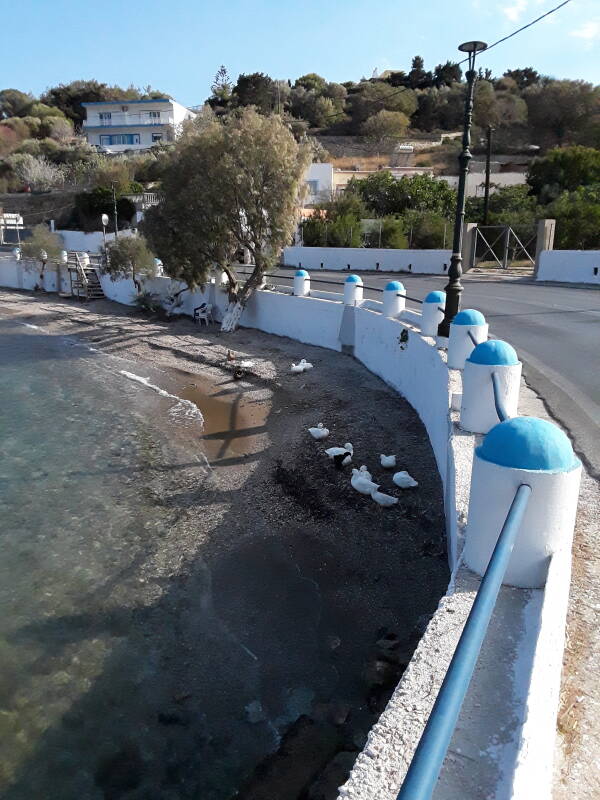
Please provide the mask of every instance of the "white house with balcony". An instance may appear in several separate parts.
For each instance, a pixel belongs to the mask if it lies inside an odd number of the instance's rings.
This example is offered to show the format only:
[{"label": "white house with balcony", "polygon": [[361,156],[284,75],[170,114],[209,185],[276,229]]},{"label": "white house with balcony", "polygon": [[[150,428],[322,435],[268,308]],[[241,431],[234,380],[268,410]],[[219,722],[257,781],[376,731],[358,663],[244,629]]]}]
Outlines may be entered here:
[{"label": "white house with balcony", "polygon": [[83,130],[89,143],[106,149],[112,152],[147,149],[161,142],[172,141],[184,121],[195,118],[196,114],[175,101],[165,98],[156,98],[149,100],[141,100],[97,102],[82,103],[86,110],[86,119],[83,125]]}]

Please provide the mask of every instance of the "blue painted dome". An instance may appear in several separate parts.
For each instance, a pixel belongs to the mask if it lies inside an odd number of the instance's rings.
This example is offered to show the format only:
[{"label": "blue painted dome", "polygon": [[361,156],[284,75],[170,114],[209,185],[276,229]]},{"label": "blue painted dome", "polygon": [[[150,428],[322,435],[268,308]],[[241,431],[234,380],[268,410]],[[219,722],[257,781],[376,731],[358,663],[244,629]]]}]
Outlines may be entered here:
[{"label": "blue painted dome", "polygon": [[445,292],[436,290],[437,291],[431,291],[425,298],[424,303],[445,303],[446,297]]},{"label": "blue painted dome", "polygon": [[479,458],[501,466],[536,471],[561,472],[568,471],[580,464],[573,452],[569,439],[557,426],[545,420],[529,417],[516,417],[500,423],[490,430],[476,451]]},{"label": "blue painted dome", "polygon": [[405,291],[405,287],[401,282],[397,281],[390,281],[385,287],[385,291]]},{"label": "blue painted dome", "polygon": [[345,280],[345,282],[349,283],[353,283],[362,284],[362,280],[359,275],[354,274],[350,274]]},{"label": "blue painted dome", "polygon": [[308,273],[307,271],[303,269],[300,269],[295,272],[295,276],[298,277],[308,277]]},{"label": "blue painted dome", "polygon": [[516,352],[512,346],[506,342],[499,340],[488,340],[476,346],[467,360],[472,363],[484,365],[499,365],[514,366],[519,364]]},{"label": "blue painted dome", "polygon": [[485,318],[479,311],[471,309],[466,309],[459,312],[455,317],[452,324],[459,325],[485,325]]}]

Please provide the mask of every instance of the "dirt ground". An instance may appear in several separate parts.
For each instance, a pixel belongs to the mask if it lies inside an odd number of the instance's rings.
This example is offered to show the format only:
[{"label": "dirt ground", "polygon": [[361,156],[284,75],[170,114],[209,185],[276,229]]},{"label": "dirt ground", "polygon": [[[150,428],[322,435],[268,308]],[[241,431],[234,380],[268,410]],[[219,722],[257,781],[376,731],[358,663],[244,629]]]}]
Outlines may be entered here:
[{"label": "dirt ground", "polygon": [[[216,326],[198,328],[188,319],[161,320],[141,318],[136,311],[103,300],[83,306],[75,302],[1,291],[0,315],[127,360],[169,393],[196,403],[204,414],[205,469],[167,474],[157,465],[146,480],[160,513],[166,515],[170,535],[152,544],[151,557],[124,579],[135,584],[134,612],[119,620],[119,646],[82,700],[44,737],[3,797],[8,800],[47,796],[50,776],[60,799],[119,798],[226,800],[231,797],[277,800],[333,798],[410,656],[448,581],[441,485],[427,434],[413,408],[351,357],[246,329],[222,336]],[[326,445],[354,444],[356,466],[366,463],[383,489],[401,498],[397,507],[387,510],[351,489],[349,470],[336,471],[306,429],[320,421],[332,431]],[[397,453],[399,469],[408,469],[419,482],[418,490],[401,492],[379,465],[379,453]],[[255,364],[236,382],[225,359],[228,348]],[[303,357],[315,365],[310,372],[292,376],[289,365]],[[57,752],[70,755],[53,770]],[[116,693],[119,703],[106,703]]]}]

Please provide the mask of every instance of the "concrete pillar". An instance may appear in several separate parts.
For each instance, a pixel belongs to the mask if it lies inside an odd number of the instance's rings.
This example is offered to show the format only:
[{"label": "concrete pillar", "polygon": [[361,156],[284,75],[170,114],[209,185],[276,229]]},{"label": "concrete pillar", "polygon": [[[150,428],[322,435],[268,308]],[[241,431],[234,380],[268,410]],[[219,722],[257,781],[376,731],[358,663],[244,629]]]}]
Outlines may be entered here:
[{"label": "concrete pillar", "polygon": [[537,277],[541,253],[546,250],[553,250],[556,224],[556,220],[552,219],[543,219],[538,221],[537,226],[535,265],[534,273]]},{"label": "concrete pillar", "polygon": [[386,286],[383,293],[383,315],[389,317],[394,317],[400,314],[405,308],[406,299],[405,301],[406,291],[404,285],[398,281],[390,281]]},{"label": "concrete pillar", "polygon": [[310,293],[310,278],[309,274],[306,270],[300,269],[295,272],[293,287],[293,294],[296,296],[308,296]]},{"label": "concrete pillar", "polygon": [[518,360],[516,352],[508,343],[498,340],[489,340],[480,344],[475,348],[465,363],[462,381],[462,392],[460,426],[465,430],[476,433],[486,433],[501,421],[496,408],[492,374],[496,374],[500,405],[510,419],[517,414],[522,365]]},{"label": "concrete pillar", "polygon": [[545,583],[549,561],[553,553],[562,548],[570,550],[575,521],[581,472],[581,464],[574,454],[568,438],[558,427],[547,421],[529,417],[517,417],[501,423],[492,428],[476,451],[473,462],[466,540],[463,558],[468,567],[480,575],[484,574],[517,488],[522,484],[530,485],[532,491],[504,580],[504,584],[525,588],[541,588]]},{"label": "concrete pillar", "polygon": [[474,266],[476,234],[477,223],[468,222],[463,224],[462,261],[462,268],[463,272],[466,272]]},{"label": "concrete pillar", "polygon": [[471,309],[465,309],[457,314],[450,326],[450,334],[448,342],[448,367],[454,369],[463,369],[466,361],[477,344],[487,340],[488,332],[488,326],[483,315],[478,311]]},{"label": "concrete pillar", "polygon": [[362,279],[357,275],[351,274],[345,279],[344,288],[344,305],[357,306],[361,304],[363,299],[363,284]]},{"label": "concrete pillar", "polygon": [[436,337],[439,324],[444,319],[444,311],[439,309],[445,309],[446,295],[444,291],[432,291],[425,298],[422,308],[421,333],[426,336]]},{"label": "concrete pillar", "polygon": [[12,249],[12,254],[15,259],[15,260],[20,261],[21,259],[21,250],[18,246]]}]

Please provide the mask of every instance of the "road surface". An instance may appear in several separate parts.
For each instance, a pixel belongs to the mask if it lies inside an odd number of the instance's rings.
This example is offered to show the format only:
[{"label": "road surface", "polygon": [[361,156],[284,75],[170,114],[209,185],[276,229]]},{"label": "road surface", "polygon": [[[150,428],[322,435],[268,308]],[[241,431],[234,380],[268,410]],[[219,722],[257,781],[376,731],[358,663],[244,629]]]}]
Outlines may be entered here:
[{"label": "road surface", "polygon": [[[464,288],[461,307],[479,309],[490,323],[490,336],[508,340],[515,348],[524,366],[524,374],[529,385],[544,399],[550,412],[565,428],[571,436],[576,450],[595,477],[600,477],[600,289],[537,284],[509,278],[492,279],[467,275],[463,278]],[[431,289],[443,289],[448,279],[444,276],[419,276],[377,273],[370,273],[363,278],[367,287],[383,288],[391,278],[403,281],[408,295],[422,299]],[[314,288],[329,291],[339,291],[339,285],[344,279],[344,273],[320,270],[311,274]],[[294,270],[277,270],[272,279],[282,283],[291,282]],[[366,288],[364,296],[381,300],[381,294]],[[408,300],[408,307],[418,308],[418,304]],[[327,284],[313,283],[317,279]]]}]

